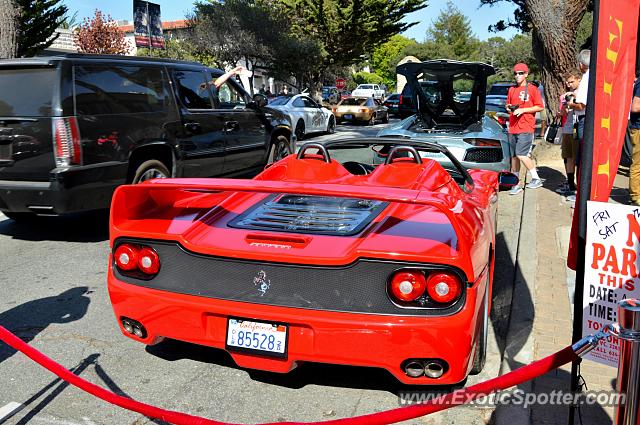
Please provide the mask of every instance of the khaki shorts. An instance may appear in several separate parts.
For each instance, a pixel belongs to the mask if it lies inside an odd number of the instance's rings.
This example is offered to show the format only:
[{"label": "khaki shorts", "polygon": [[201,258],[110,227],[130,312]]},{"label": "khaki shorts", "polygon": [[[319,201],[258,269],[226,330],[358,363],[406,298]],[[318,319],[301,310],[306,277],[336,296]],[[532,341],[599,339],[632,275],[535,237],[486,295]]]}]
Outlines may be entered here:
[{"label": "khaki shorts", "polygon": [[578,140],[573,137],[573,134],[563,134],[561,144],[561,155],[562,159],[572,158],[576,158],[578,150]]}]

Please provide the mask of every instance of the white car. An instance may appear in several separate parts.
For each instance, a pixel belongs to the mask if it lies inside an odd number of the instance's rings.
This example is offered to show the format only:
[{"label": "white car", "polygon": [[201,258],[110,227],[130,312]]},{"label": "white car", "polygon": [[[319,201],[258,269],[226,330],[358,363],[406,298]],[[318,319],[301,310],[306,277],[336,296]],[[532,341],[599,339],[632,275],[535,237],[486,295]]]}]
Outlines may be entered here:
[{"label": "white car", "polygon": [[308,96],[304,94],[290,96],[288,95],[282,95],[277,97],[270,102],[269,106],[282,112],[290,118],[291,125],[298,140],[302,140],[306,134],[317,132],[335,133],[336,120],[332,112],[316,102]]},{"label": "white car", "polygon": [[385,90],[377,84],[360,84],[351,94],[352,96],[357,97],[372,97],[376,99],[383,100],[385,96]]}]

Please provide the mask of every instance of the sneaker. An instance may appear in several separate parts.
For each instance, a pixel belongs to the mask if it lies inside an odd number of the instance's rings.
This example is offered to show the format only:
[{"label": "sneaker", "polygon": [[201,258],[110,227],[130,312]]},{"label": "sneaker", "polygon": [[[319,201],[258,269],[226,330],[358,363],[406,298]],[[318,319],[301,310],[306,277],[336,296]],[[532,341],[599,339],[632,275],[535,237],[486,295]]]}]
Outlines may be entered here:
[{"label": "sneaker", "polygon": [[538,178],[539,179],[532,179],[525,187],[529,189],[533,189],[538,188],[543,186],[542,180]]},{"label": "sneaker", "polygon": [[566,197],[567,202],[575,202],[576,200],[576,195],[574,194],[572,195],[570,195]]},{"label": "sneaker", "polygon": [[571,189],[568,183],[564,182],[562,185],[555,189],[555,192],[562,195],[565,195],[569,192],[571,192]]},{"label": "sneaker", "polygon": [[515,195],[523,191],[523,188],[519,185],[515,185],[517,186],[513,186],[509,191],[510,196],[511,195]]}]

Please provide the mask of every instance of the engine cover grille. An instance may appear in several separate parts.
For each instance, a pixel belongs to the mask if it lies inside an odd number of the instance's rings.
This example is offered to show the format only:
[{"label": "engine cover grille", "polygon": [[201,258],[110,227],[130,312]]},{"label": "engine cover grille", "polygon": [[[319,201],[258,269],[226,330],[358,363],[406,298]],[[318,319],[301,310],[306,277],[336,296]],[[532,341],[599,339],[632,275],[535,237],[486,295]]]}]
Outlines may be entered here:
[{"label": "engine cover grille", "polygon": [[359,232],[368,224],[386,207],[388,203],[372,200],[344,198],[291,195],[274,195],[269,197],[233,220],[229,223],[230,227],[255,230],[266,230],[286,232],[346,236],[353,235]]},{"label": "engine cover grille", "polygon": [[502,148],[472,148],[467,150],[464,159],[465,162],[488,163],[501,162],[503,158]]}]

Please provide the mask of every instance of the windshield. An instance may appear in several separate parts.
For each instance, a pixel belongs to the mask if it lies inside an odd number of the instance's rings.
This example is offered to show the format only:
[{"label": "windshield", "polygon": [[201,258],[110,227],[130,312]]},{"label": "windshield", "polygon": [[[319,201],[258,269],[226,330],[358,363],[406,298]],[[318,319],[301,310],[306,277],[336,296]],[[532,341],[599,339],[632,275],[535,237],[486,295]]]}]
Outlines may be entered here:
[{"label": "windshield", "polygon": [[269,103],[270,105],[275,106],[279,106],[287,104],[291,98],[292,97],[284,96],[278,96]]},{"label": "windshield", "polygon": [[358,89],[374,89],[374,86],[372,85],[360,85],[359,84]]},{"label": "windshield", "polygon": [[46,117],[51,115],[51,110],[54,84],[56,77],[56,70],[53,68],[13,69],[0,69],[0,116],[9,117]]},{"label": "windshield", "polygon": [[343,100],[340,104],[342,106],[362,106],[368,100],[365,98],[348,98]]}]

